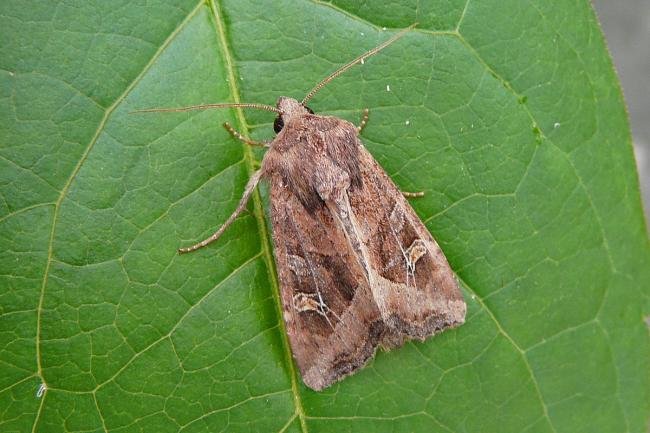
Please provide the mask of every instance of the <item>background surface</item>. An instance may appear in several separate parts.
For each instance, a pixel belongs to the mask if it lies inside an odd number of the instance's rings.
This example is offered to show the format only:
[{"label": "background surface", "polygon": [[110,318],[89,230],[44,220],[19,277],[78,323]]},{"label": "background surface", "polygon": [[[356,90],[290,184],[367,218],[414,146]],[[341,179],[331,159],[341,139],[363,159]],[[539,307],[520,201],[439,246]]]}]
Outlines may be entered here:
[{"label": "background surface", "polygon": [[593,0],[594,7],[599,17],[616,68],[621,82],[630,117],[634,145],[641,186],[643,203],[645,211],[646,221],[650,223],[650,121],[650,62],[650,3],[646,0],[628,0],[620,2],[614,2],[603,0]]}]

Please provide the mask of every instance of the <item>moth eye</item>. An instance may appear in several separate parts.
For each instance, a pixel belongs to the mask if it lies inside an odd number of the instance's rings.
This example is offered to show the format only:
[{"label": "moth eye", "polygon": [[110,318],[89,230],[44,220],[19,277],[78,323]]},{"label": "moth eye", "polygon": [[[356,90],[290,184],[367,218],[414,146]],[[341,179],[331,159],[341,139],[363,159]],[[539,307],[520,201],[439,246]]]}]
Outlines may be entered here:
[{"label": "moth eye", "polygon": [[279,114],[274,121],[273,127],[276,134],[280,132],[282,129],[284,125],[284,123],[282,118]]},{"label": "moth eye", "polygon": [[304,106],[306,110],[307,110],[309,114],[314,114],[314,112],[310,107],[306,106]]}]

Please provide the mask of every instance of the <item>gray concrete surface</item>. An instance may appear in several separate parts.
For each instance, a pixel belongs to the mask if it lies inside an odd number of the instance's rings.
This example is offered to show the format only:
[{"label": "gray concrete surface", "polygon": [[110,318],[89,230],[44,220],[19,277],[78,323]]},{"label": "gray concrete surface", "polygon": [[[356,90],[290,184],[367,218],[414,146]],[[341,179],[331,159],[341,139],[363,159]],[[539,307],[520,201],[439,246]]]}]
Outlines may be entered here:
[{"label": "gray concrete surface", "polygon": [[598,15],[615,65],[622,85],[629,112],[632,130],[635,152],[645,211],[646,221],[650,224],[650,0],[591,0]]}]

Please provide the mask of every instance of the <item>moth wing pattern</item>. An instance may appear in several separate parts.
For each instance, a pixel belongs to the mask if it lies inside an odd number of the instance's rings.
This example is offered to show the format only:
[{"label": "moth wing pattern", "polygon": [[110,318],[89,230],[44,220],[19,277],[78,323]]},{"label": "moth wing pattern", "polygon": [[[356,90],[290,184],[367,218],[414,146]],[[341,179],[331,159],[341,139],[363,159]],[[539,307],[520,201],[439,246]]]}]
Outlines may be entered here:
[{"label": "moth wing pattern", "polygon": [[266,155],[263,168],[269,182],[274,245],[284,318],[293,354],[305,383],[311,388],[319,390],[344,377],[366,364],[380,345],[389,348],[398,346],[410,339],[423,339],[436,332],[464,322],[465,303],[444,255],[406,200],[385,172],[363,146],[352,123],[333,117],[310,115],[295,120],[291,127],[284,128]]},{"label": "moth wing pattern", "polygon": [[387,347],[399,346],[407,339],[423,339],[439,331],[462,324],[466,313],[466,306],[453,273],[441,249],[414,211],[406,199],[383,169],[359,141],[359,164],[362,180],[362,188],[349,192],[350,207],[354,215],[364,215],[364,219],[359,219],[357,233],[364,243],[369,267],[369,277],[375,300],[389,331],[381,343]]}]

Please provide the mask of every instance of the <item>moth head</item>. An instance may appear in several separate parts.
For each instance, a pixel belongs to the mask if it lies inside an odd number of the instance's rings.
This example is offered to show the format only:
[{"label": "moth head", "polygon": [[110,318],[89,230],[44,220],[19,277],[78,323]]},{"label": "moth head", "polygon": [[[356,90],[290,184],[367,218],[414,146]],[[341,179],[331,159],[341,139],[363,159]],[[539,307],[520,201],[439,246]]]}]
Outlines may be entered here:
[{"label": "moth head", "polygon": [[287,121],[293,117],[309,114],[314,114],[313,110],[293,98],[285,97],[280,97],[277,103],[277,107],[280,112],[274,122],[274,130],[277,134],[281,131]]}]

